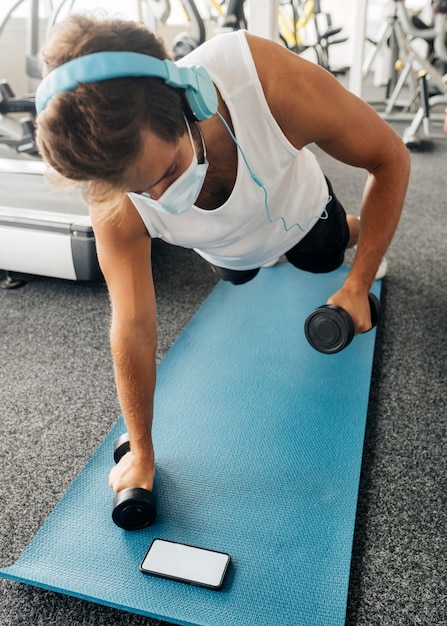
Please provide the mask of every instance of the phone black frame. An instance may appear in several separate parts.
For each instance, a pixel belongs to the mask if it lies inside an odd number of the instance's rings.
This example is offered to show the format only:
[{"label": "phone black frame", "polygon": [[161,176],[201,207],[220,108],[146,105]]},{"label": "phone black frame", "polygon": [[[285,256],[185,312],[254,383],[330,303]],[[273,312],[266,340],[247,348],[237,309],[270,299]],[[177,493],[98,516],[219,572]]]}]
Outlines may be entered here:
[{"label": "phone black frame", "polygon": [[[217,591],[222,587],[225,576],[231,561],[231,557],[228,553],[203,547],[157,537],[152,540],[152,541],[140,564],[140,571],[145,574],[182,583]],[[211,552],[223,555],[227,557],[226,563],[222,573],[221,579],[217,585],[211,585],[190,580],[185,578],[172,576],[147,569],[143,567],[144,562],[156,540],[165,543],[175,544],[207,552]]]}]

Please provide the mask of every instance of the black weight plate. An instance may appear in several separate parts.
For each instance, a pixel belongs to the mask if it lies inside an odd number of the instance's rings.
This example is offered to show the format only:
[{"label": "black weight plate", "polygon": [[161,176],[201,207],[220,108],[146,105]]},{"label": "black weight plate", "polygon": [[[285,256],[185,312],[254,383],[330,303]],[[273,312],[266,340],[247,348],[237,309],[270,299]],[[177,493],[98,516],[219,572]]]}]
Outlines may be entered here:
[{"label": "black weight plate", "polygon": [[139,488],[127,488],[116,494],[113,504],[112,519],[116,525],[126,530],[138,530],[147,527],[155,520],[156,514],[156,502],[155,497],[151,491]]},{"label": "black weight plate", "polygon": [[312,346],[319,351],[326,354],[331,354],[339,352],[348,345],[353,339],[355,330],[352,319],[348,313],[340,307],[332,305],[323,305],[310,313],[305,322],[305,334],[307,339]]}]

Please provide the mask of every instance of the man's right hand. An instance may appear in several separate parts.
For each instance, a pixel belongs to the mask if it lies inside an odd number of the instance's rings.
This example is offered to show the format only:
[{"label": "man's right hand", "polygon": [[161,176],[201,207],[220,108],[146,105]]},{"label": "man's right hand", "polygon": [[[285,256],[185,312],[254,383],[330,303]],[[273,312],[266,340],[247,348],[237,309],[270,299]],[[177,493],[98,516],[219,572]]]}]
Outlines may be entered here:
[{"label": "man's right hand", "polygon": [[117,493],[126,488],[141,488],[152,491],[155,474],[155,469],[153,459],[149,457],[144,459],[137,457],[130,451],[124,455],[116,465],[111,470],[109,476],[109,486]]}]

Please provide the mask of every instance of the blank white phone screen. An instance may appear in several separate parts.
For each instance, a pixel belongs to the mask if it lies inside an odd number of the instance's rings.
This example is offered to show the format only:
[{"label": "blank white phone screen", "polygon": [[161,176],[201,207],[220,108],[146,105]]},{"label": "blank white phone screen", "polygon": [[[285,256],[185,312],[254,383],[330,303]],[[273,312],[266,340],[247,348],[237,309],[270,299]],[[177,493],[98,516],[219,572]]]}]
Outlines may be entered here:
[{"label": "blank white phone screen", "polygon": [[141,570],[145,572],[213,588],[217,588],[221,586],[230,558],[228,554],[159,539],[154,539],[141,565]]}]

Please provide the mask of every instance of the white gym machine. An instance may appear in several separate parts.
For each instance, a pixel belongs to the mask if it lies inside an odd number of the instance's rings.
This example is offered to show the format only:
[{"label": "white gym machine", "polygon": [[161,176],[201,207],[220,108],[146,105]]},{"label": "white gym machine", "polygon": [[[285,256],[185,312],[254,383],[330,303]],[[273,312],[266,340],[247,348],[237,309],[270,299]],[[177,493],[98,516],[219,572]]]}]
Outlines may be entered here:
[{"label": "white gym machine", "polygon": [[[33,95],[17,98],[6,80],[0,80],[0,268],[7,276],[0,285],[6,289],[19,286],[22,281],[14,279],[11,273],[30,274],[73,280],[87,281],[101,279],[101,273],[97,262],[95,241],[88,210],[79,192],[53,190],[45,179],[43,163],[37,154],[34,139],[34,118],[35,112]],[[42,33],[42,26],[46,26],[47,34],[53,23],[77,7],[75,0],[27,0],[28,14],[26,21],[26,73],[33,91],[41,78],[37,58],[40,47],[39,37]],[[157,0],[135,0],[134,5],[125,7],[126,12],[133,10],[132,17],[146,22],[149,28],[156,30],[156,19],[166,19],[165,11],[169,11],[169,2]],[[25,4],[25,0],[16,0],[0,21],[0,38],[5,30],[8,22],[15,11]],[[205,34],[197,29],[200,24],[196,19],[197,37]],[[155,14],[154,9],[163,9],[163,15]],[[47,17],[43,24],[40,13],[45,13]]]}]

